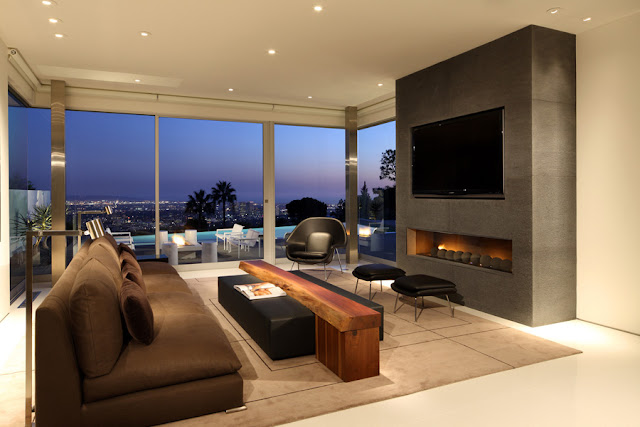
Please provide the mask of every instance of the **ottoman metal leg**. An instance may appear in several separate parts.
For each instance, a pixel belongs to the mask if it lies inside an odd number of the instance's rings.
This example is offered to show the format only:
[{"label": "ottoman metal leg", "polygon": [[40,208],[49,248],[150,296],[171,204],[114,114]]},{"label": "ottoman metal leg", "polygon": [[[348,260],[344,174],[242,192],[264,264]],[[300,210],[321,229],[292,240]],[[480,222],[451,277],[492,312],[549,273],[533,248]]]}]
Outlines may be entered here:
[{"label": "ottoman metal leg", "polygon": [[402,305],[400,307],[396,308],[399,297],[400,294],[398,293],[397,292],[396,299],[394,306],[394,313],[396,313],[398,309],[402,307],[404,304],[404,302],[402,302]]},{"label": "ottoman metal leg", "polygon": [[445,294],[445,296],[448,302],[451,313],[451,317],[454,317],[454,309],[451,303],[447,294]]},{"label": "ottoman metal leg", "polygon": [[359,281],[359,278],[357,278],[356,286],[354,292],[354,294],[357,294],[357,290]]},{"label": "ottoman metal leg", "polygon": [[414,297],[414,318],[416,322],[424,309],[423,298],[422,299],[422,307],[419,314],[417,312],[417,297]]}]

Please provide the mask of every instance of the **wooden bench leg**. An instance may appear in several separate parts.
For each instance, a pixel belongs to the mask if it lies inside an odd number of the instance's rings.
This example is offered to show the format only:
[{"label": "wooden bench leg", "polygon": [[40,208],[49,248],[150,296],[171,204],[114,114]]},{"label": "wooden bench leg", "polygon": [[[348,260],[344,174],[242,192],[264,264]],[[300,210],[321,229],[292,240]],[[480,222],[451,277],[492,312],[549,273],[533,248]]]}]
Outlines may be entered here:
[{"label": "wooden bench leg", "polygon": [[316,355],[317,359],[343,380],[347,382],[379,375],[379,328],[373,328],[342,332],[316,315]]}]

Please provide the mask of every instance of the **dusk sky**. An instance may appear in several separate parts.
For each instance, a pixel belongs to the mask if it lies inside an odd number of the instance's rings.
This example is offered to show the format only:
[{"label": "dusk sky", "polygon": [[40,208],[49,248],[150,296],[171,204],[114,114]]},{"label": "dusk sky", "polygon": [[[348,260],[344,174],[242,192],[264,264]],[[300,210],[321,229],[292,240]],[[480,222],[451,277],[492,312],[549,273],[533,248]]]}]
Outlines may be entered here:
[{"label": "dusk sky", "polygon": [[[200,189],[209,192],[216,182],[223,180],[231,182],[239,201],[262,201],[262,124],[167,118],[160,118],[160,200],[185,201],[187,196]],[[146,200],[154,200],[154,118],[150,116],[87,112],[66,111],[67,196],[107,196]],[[312,127],[275,125],[276,202],[283,203],[302,197],[313,197],[327,203],[334,203],[345,197],[344,130]],[[50,111],[43,109],[28,109],[29,178],[36,189],[50,189]],[[359,131],[359,188],[366,179],[369,189],[390,184],[379,180],[380,157],[386,149],[395,147],[395,121]],[[12,114],[15,123],[22,115]]]}]

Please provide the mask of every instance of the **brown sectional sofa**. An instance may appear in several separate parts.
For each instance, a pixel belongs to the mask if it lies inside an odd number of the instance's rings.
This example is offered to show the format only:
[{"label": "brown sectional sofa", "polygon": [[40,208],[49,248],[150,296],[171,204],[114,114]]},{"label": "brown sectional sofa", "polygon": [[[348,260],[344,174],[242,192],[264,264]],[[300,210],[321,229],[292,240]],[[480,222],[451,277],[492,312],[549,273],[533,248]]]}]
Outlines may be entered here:
[{"label": "brown sectional sofa", "polygon": [[128,335],[125,321],[121,319],[118,292],[122,282],[119,253],[105,237],[85,243],[36,312],[36,376],[35,389],[36,421],[39,426],[153,425],[243,406],[243,383],[238,371],[241,365],[218,322],[172,267],[165,263],[149,261],[140,263],[148,297],[153,313],[154,340],[150,345],[141,344]]}]

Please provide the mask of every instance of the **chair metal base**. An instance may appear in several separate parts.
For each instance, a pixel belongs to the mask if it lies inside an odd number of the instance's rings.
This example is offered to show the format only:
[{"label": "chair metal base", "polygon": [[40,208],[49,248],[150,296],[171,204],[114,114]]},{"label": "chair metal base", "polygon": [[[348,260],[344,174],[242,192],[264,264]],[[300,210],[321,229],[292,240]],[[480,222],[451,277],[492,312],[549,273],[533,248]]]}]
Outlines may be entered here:
[{"label": "chair metal base", "polygon": [[[325,282],[328,278],[327,271],[326,267],[328,265],[325,263],[323,264],[324,276],[324,277]],[[294,267],[296,263],[295,261],[294,261],[290,270],[291,271],[293,271]],[[300,263],[298,263],[298,272],[300,269]]]},{"label": "chair metal base", "polygon": [[[417,312],[417,297],[414,297],[414,320],[417,322],[418,319],[424,309],[424,296],[422,296],[421,299],[421,310],[419,314]],[[454,309],[451,303],[447,294],[445,294],[451,313],[451,317],[455,317],[454,314]],[[395,313],[405,304],[403,301],[401,306],[396,308],[400,293],[397,293],[396,298],[396,300],[394,306],[394,313]]]},{"label": "chair metal base", "polygon": [[[375,296],[377,293],[377,292],[372,295],[372,281],[369,281],[369,300],[371,301]],[[354,294],[357,294],[357,290],[359,281],[359,278],[357,278],[356,287],[355,286]],[[383,291],[382,279],[381,281],[380,279],[380,293],[384,292]]]}]

